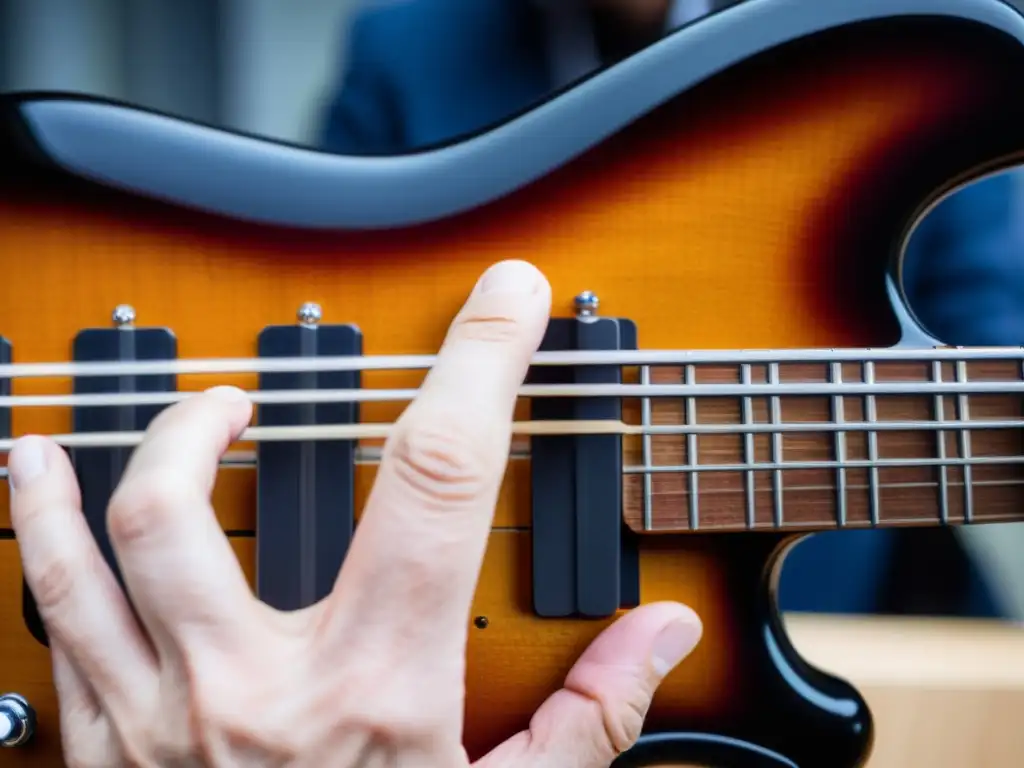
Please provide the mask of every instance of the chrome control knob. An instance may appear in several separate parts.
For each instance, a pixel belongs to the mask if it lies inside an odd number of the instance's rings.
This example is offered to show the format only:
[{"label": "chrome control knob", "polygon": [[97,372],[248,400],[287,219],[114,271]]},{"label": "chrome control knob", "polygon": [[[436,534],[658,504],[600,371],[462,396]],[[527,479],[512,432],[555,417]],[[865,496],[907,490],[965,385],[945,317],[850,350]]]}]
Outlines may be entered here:
[{"label": "chrome control knob", "polygon": [[28,742],[34,734],[36,726],[36,713],[24,697],[13,693],[0,695],[0,748],[11,748],[20,746]]}]

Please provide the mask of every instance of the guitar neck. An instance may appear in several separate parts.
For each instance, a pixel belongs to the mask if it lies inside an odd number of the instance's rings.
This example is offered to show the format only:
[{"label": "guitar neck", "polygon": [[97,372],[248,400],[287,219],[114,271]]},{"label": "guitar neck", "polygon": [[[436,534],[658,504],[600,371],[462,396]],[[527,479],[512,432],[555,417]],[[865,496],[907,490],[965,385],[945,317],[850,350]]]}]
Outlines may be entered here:
[{"label": "guitar neck", "polygon": [[[812,350],[713,352],[646,351],[540,353],[536,365],[581,371],[599,366],[621,369],[621,383],[525,384],[524,398],[583,404],[554,420],[534,415],[513,425],[520,439],[513,451],[521,456],[531,452],[533,438],[572,435],[623,439],[622,514],[628,526],[638,533],[822,530],[847,527],[962,524],[1024,520],[1024,498],[1021,396],[1024,392],[1024,349],[897,349],[881,350]],[[374,464],[379,458],[373,451],[390,432],[393,421],[365,421],[360,423],[253,427],[241,436],[242,442],[321,441],[361,441],[360,458]],[[111,370],[144,374],[209,372],[270,365],[264,360],[184,360],[128,364],[0,366],[12,378],[67,374],[94,376]],[[188,396],[186,392],[146,392],[102,395],[3,395],[0,401],[11,410],[73,405],[103,408],[164,406]],[[405,402],[415,396],[416,386],[398,389],[252,391],[256,404]],[[387,371],[430,368],[433,357],[355,357],[319,358],[317,370]],[[66,447],[133,447],[143,438],[140,431],[52,435]],[[621,401],[621,418],[580,418],[588,401]],[[274,360],[274,367],[312,370],[313,362],[300,358]],[[225,457],[226,464],[253,463],[234,454]],[[0,440],[0,450],[9,450],[12,439]]]},{"label": "guitar neck", "polygon": [[1021,396],[1022,370],[1020,350],[935,350],[932,359],[921,349],[908,359],[845,352],[839,360],[827,360],[827,352],[807,354],[811,362],[736,355],[735,361],[649,367],[640,374],[651,385],[688,384],[696,396],[650,398],[627,405],[626,421],[646,428],[624,438],[624,515],[628,526],[638,533],[765,530],[825,530],[837,528],[956,524],[1024,520],[1024,503]]}]

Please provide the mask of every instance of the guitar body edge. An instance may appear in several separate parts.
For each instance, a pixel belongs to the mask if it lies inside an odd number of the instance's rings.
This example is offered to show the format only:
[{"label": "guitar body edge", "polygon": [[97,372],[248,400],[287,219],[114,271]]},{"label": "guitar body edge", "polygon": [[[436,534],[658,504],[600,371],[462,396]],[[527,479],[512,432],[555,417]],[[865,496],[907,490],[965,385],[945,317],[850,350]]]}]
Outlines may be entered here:
[{"label": "guitar body edge", "polygon": [[775,590],[786,554],[800,537],[751,534],[734,537],[706,536],[690,537],[685,544],[660,542],[665,551],[677,553],[695,548],[712,557],[724,573],[729,597],[727,617],[724,621],[735,644],[729,651],[728,665],[734,672],[737,686],[732,692],[728,716],[719,715],[703,729],[696,728],[679,731],[672,724],[688,720],[657,706],[639,743],[616,763],[614,768],[633,768],[673,765],[705,765],[717,768],[860,768],[869,757],[874,737],[874,726],[869,707],[852,685],[806,664],[790,642],[778,614]]}]

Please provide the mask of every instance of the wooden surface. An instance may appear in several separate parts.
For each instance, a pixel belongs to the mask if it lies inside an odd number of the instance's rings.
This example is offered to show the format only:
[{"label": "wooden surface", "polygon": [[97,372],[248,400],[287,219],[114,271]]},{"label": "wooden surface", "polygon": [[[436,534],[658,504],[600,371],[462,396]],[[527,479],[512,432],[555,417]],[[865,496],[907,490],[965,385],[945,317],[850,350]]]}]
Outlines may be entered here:
[{"label": "wooden surface", "polygon": [[785,619],[795,645],[809,662],[851,680],[865,695],[875,716],[876,745],[866,768],[1017,768],[1024,764],[1024,628],[996,622],[937,619],[904,619],[791,615]]},{"label": "wooden surface", "polygon": [[790,616],[786,621],[795,645],[808,661],[850,680],[865,694],[875,716],[876,746],[868,768],[1015,768],[1024,764],[1024,628],[1006,624],[977,621]]}]

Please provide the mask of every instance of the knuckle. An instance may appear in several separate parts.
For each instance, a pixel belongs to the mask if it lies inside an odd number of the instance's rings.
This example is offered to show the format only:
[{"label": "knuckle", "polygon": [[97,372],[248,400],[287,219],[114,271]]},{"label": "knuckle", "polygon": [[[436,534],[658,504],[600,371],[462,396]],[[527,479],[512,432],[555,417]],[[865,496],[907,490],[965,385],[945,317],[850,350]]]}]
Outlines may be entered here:
[{"label": "knuckle", "polygon": [[609,721],[618,727],[606,726],[612,746],[621,754],[631,748],[640,737],[646,717],[649,704],[647,696],[636,695],[626,700],[617,717],[609,717]]},{"label": "knuckle", "polygon": [[62,734],[64,761],[67,768],[108,768],[112,766],[124,764],[108,728],[105,723],[94,721],[85,726],[73,725],[69,727],[62,726]]},{"label": "knuckle", "polygon": [[63,607],[73,600],[76,582],[81,579],[91,564],[87,562],[80,562],[82,558],[65,553],[55,553],[32,569],[37,573],[31,586],[38,608],[44,617],[61,614]]},{"label": "knuckle", "polygon": [[458,339],[463,340],[502,344],[515,341],[523,335],[524,325],[521,313],[513,306],[495,306],[496,302],[491,301],[487,306],[469,306],[455,320],[452,327],[452,332]]},{"label": "knuckle", "polygon": [[51,508],[50,500],[33,495],[13,495],[10,510],[13,527],[17,530],[25,531],[42,523],[46,515],[50,514]]},{"label": "knuckle", "polygon": [[629,750],[640,738],[651,700],[651,689],[640,680],[624,682],[624,686],[618,688],[620,695],[610,696],[595,687],[589,686],[577,679],[572,681],[577,685],[569,685],[570,690],[583,699],[593,711],[587,721],[591,728],[590,740],[601,750],[612,758]]},{"label": "knuckle", "polygon": [[96,750],[89,751],[80,747],[75,747],[71,750],[65,750],[65,763],[68,768],[107,768],[116,764],[109,761],[110,756]]},{"label": "knuckle", "polygon": [[[368,744],[389,745],[401,749],[413,749],[437,742],[438,735],[446,731],[453,708],[447,701],[438,699],[435,694],[428,703],[418,693],[420,686],[410,682],[409,675],[395,674],[392,667],[389,675],[377,665],[375,674],[369,674],[375,665],[349,680],[352,689],[361,693],[348,699],[351,703],[338,723],[339,727],[350,733],[359,734]],[[381,686],[380,681],[390,679],[393,684]]]},{"label": "knuckle", "polygon": [[465,429],[460,429],[454,421],[443,428],[429,424],[409,422],[399,432],[391,454],[394,471],[420,501],[432,506],[460,505],[477,501],[491,482],[487,448],[480,439]]},{"label": "knuckle", "polygon": [[192,502],[194,494],[187,480],[168,472],[156,471],[145,473],[121,485],[114,494],[108,507],[107,521],[110,537],[121,544],[129,544],[150,537],[172,525],[176,514],[186,505]]},{"label": "knuckle", "polygon": [[633,702],[623,702],[623,706],[614,706],[602,698],[590,698],[590,704],[596,710],[592,719],[593,727],[592,740],[601,752],[611,757],[621,755],[634,745],[641,734],[646,710],[641,708]]}]

